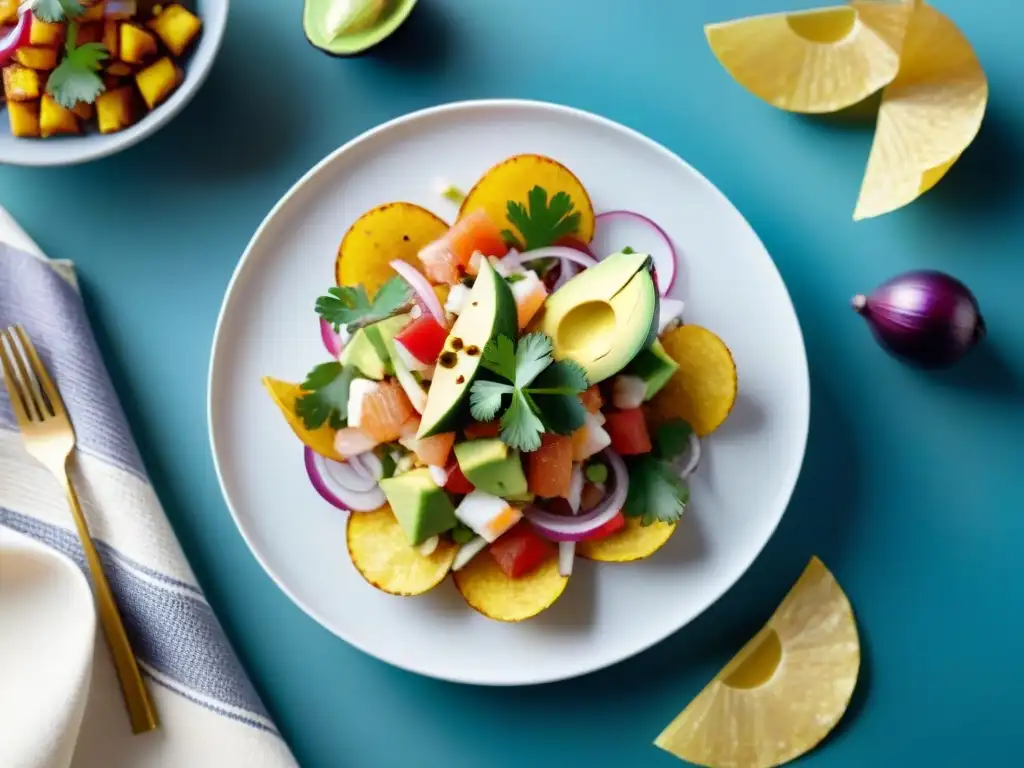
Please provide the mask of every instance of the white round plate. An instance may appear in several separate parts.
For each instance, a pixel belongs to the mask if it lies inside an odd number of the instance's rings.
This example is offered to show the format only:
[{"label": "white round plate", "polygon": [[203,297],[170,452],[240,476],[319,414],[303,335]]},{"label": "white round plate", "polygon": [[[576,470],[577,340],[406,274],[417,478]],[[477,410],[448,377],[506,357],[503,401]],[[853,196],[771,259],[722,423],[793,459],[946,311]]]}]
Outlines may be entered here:
[{"label": "white round plate", "polygon": [[[497,685],[536,684],[586,674],[635,655],[691,622],[740,578],[770,538],[789,501],[803,460],[809,421],[809,378],[801,332],[788,293],[768,253],[743,217],[711,183],[671,152],[630,129],[587,113],[548,104],[513,101],[485,101],[454,104],[418,112],[375,128],[331,154],[296,184],[265,219],[241,259],[227,291],[213,343],[208,402],[213,457],[224,494],[241,533],[270,576],[308,614],[344,640],[382,660],[414,672],[456,682]],[[450,221],[457,211],[436,192],[439,177],[468,189],[490,166],[516,153],[539,153],[561,160],[581,178],[597,210],[633,209],[662,224],[678,246],[682,262],[673,295],[686,300],[686,321],[711,328],[731,347],[738,369],[740,397],[727,423],[707,441],[703,463],[692,481],[691,502],[676,534],[656,556],[634,564],[596,564],[579,559],[566,591],[552,608],[524,624],[504,624],[485,619],[463,603],[451,580],[418,599],[393,597],[376,591],[358,576],[345,549],[345,515],[322,501],[305,478],[302,447],[260,385],[264,375],[295,381],[325,357],[313,308],[316,297],[332,285],[335,253],[345,231],[362,212],[397,199],[421,204]]]}]

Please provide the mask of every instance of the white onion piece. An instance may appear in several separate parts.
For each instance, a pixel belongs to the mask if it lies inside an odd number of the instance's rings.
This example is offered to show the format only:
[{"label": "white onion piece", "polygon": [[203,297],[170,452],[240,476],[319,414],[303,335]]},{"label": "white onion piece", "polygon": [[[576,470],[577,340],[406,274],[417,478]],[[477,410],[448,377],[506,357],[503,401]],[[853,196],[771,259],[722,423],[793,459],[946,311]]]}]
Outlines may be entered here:
[{"label": "white onion piece", "polygon": [[439,487],[444,487],[447,481],[447,472],[445,468],[432,465],[428,465],[428,470],[431,477],[435,484]]},{"label": "white onion piece", "polygon": [[377,483],[383,478],[383,465],[379,457],[371,451],[360,454],[349,459],[349,464],[352,464],[355,469],[357,465]]},{"label": "white onion piece", "polygon": [[553,541],[581,541],[616,516],[622,507],[627,495],[629,482],[628,474],[625,464],[620,456],[612,450],[605,450],[605,455],[614,475],[614,489],[594,510],[574,517],[553,514],[532,505],[524,509],[524,514],[540,534]]},{"label": "white onion piece", "polygon": [[397,274],[409,284],[415,294],[417,299],[444,328],[447,324],[444,311],[429,281],[417,270],[406,262],[399,260],[395,260],[389,263]]},{"label": "white onion piece", "polygon": [[569,577],[572,573],[575,557],[576,541],[560,541],[558,545],[558,566],[559,574],[564,577]]},{"label": "white onion piece", "polygon": [[702,451],[700,441],[696,434],[691,432],[689,436],[689,444],[687,452],[682,457],[685,461],[679,470],[680,477],[685,480],[695,472],[699,465]]},{"label": "white onion piece", "polygon": [[668,235],[656,222],[641,214],[631,211],[618,210],[599,214],[595,220],[595,232],[590,246],[594,252],[602,258],[621,251],[624,247],[631,247],[637,252],[650,254],[657,273],[657,281],[660,295],[665,296],[672,289],[676,276],[678,257],[674,246]]},{"label": "white onion piece", "polygon": [[430,537],[420,544],[417,548],[420,554],[426,557],[428,557],[436,551],[440,541],[438,536],[435,535]]},{"label": "white onion piece", "polygon": [[469,300],[470,294],[470,289],[461,282],[451,287],[444,307],[447,312],[456,315],[460,314]]},{"label": "white onion piece", "polygon": [[459,571],[475,557],[487,547],[488,542],[478,535],[465,544],[461,546],[453,561],[452,567],[452,571]]},{"label": "white onion piece", "polygon": [[[384,493],[376,483],[367,491],[354,490],[348,486],[346,481],[356,474],[345,464],[328,459],[305,447],[305,465],[308,476],[314,488],[321,497],[338,509],[362,512],[376,510],[385,504],[386,500]],[[338,470],[343,467],[351,474],[346,474]]]},{"label": "white onion piece", "polygon": [[573,463],[567,500],[573,513],[578,515],[580,507],[582,491],[584,484],[584,476],[581,463]]},{"label": "white onion piece", "polygon": [[619,375],[614,378],[612,385],[612,402],[615,407],[621,410],[637,409],[643,403],[646,396],[647,385],[645,381],[639,377],[628,375]]}]

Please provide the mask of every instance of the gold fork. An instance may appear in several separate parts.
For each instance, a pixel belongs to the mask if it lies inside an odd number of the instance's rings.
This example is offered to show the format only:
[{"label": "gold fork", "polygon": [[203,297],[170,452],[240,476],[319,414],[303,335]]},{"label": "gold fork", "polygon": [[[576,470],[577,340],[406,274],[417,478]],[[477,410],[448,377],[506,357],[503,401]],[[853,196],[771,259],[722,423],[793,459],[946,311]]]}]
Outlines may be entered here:
[{"label": "gold fork", "polygon": [[100,619],[111,650],[130,718],[133,733],[141,733],[158,728],[157,716],[141,675],[118,609],[67,470],[67,461],[75,445],[75,435],[61,397],[40,359],[34,346],[21,326],[0,329],[0,361],[13,410],[29,453],[53,473],[66,492],[77,530],[90,570],[97,598]]}]

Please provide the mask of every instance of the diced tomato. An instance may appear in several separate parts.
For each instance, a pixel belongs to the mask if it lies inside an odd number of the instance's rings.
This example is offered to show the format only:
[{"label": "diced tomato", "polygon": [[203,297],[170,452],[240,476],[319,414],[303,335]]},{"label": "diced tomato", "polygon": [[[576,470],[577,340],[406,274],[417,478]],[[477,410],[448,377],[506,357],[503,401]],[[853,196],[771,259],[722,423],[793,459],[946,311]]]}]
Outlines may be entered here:
[{"label": "diced tomato", "polygon": [[594,414],[601,410],[603,403],[603,399],[597,385],[592,385],[579,396],[582,404],[589,413]]},{"label": "diced tomato", "polygon": [[422,363],[427,364],[434,364],[438,359],[448,335],[448,331],[432,316],[428,314],[424,314],[411,322],[395,335],[395,343],[401,343],[410,354]]},{"label": "diced tomato", "polygon": [[606,538],[611,535],[621,530],[625,527],[625,517],[620,510],[613,518],[587,536],[585,540],[594,540]]},{"label": "diced tomato", "polygon": [[448,475],[445,488],[448,492],[455,494],[467,494],[473,491],[475,487],[466,477],[458,465],[457,461],[453,460],[446,468]]},{"label": "diced tomato", "polygon": [[604,428],[612,439],[611,447],[621,455],[634,455],[648,453],[652,450],[652,444],[643,411],[639,408],[607,412]]},{"label": "diced tomato", "polygon": [[522,521],[504,534],[489,546],[490,554],[504,573],[510,578],[519,578],[531,572],[541,565],[553,552],[553,546],[538,535],[527,522]]},{"label": "diced tomato", "polygon": [[464,428],[464,432],[465,436],[468,440],[472,440],[498,437],[500,430],[500,422],[497,420],[489,422],[472,422]]},{"label": "diced tomato", "polygon": [[391,442],[402,436],[404,426],[409,419],[415,416],[415,410],[400,384],[394,379],[386,379],[379,384],[376,390],[367,394],[363,399],[360,429],[379,442]]},{"label": "diced tomato", "polygon": [[573,451],[572,438],[544,432],[541,442],[541,447],[535,451],[525,453],[527,478],[529,490],[538,496],[547,497],[568,497],[571,480]]},{"label": "diced tomato", "polygon": [[485,256],[503,257],[509,250],[503,239],[500,230],[491,220],[484,210],[477,210],[459,220],[445,236],[449,250],[454,258],[456,264],[465,269],[474,253],[478,251]]}]

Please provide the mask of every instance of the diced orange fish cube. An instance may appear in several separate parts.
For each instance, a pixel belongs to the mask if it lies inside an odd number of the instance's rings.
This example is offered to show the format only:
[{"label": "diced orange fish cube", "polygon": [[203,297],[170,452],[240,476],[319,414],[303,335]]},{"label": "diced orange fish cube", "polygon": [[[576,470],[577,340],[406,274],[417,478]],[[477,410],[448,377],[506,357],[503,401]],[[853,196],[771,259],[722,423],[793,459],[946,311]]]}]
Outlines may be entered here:
[{"label": "diced orange fish cube", "polygon": [[362,402],[362,409],[360,421],[360,428],[379,442],[391,442],[402,436],[403,427],[409,419],[415,415],[415,410],[400,384],[395,379],[386,379],[380,383],[375,391],[367,393]]},{"label": "diced orange fish cube", "polygon": [[511,284],[511,288],[517,307],[519,329],[523,330],[544,303],[548,295],[545,285],[533,271],[527,271],[524,278]]}]

